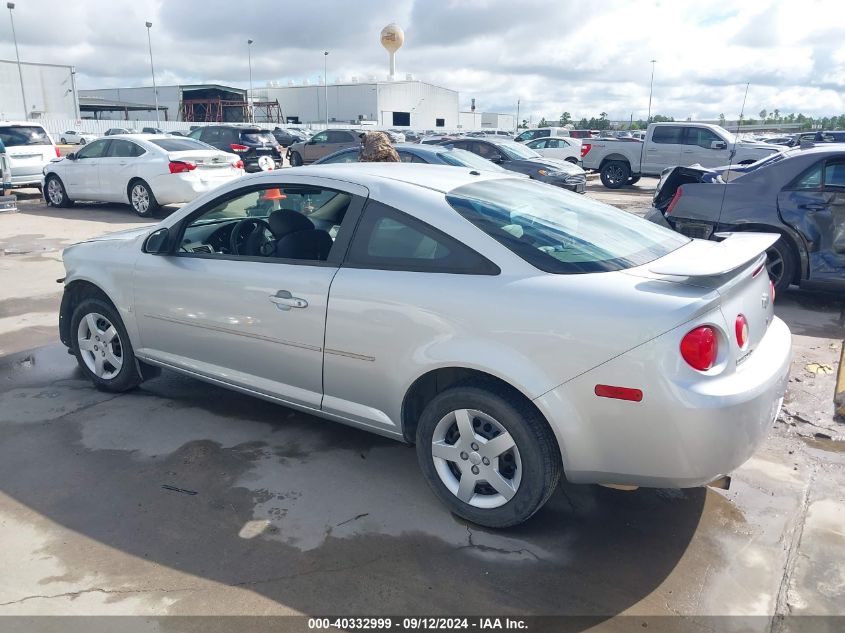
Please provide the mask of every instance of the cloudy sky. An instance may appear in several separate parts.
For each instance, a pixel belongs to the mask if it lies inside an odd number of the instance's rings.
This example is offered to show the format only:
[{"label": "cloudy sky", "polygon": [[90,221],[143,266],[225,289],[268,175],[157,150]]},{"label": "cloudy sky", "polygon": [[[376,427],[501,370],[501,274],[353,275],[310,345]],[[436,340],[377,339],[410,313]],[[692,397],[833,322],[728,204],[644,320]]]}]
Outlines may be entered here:
[{"label": "cloudy sky", "polygon": [[[652,112],[684,118],[738,117],[746,82],[751,82],[745,116],[754,116],[762,109],[818,115],[845,113],[845,9],[842,0],[695,0],[311,0],[17,0],[14,15],[22,60],[77,66],[80,88],[150,85],[145,21],[153,21],[152,38],[158,83],[214,82],[247,87],[246,39],[253,39],[253,75],[255,87],[270,81],[317,81],[322,74],[323,50],[329,50],[329,80],[387,75],[387,55],[377,40],[385,24],[395,21],[405,29],[405,45],[397,55],[397,73],[459,90],[463,109],[474,96],[481,111],[513,112],[519,98],[522,116],[556,118],[566,110],[577,120],[607,112],[611,119],[646,118],[652,58],[656,60]],[[0,15],[0,59],[15,59],[8,14]]]}]

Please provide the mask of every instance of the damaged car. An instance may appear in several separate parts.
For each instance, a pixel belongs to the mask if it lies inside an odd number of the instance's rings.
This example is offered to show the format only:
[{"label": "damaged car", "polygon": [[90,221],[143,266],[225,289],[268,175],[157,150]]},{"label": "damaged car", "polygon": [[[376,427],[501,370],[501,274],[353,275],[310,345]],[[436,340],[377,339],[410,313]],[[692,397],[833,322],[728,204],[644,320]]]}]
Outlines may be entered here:
[{"label": "damaged car", "polygon": [[708,169],[700,166],[677,167],[664,171],[654,195],[653,207],[645,218],[690,237],[720,241],[726,234],[749,231],[777,233],[782,237],[767,250],[767,269],[777,292],[793,284],[835,288],[845,287],[845,144],[832,144],[827,146],[792,150],[771,156],[750,165]]}]

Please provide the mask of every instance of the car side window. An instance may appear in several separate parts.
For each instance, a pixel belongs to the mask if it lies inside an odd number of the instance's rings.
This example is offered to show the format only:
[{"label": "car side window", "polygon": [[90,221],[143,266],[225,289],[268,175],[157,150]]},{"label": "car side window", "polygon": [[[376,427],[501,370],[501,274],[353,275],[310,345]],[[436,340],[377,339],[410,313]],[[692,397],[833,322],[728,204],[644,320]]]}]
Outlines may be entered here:
[{"label": "car side window", "polygon": [[220,129],[215,127],[206,127],[202,128],[201,135],[201,140],[206,143],[213,144],[219,142],[220,136]]},{"label": "car side window", "polygon": [[679,126],[658,126],[653,129],[652,142],[660,144],[682,144],[683,128]]},{"label": "car side window", "polygon": [[137,144],[121,139],[112,141],[109,147],[107,155],[109,157],[136,157],[146,152]]},{"label": "car side window", "polygon": [[330,164],[349,163],[358,162],[358,150],[352,151],[344,151],[338,155],[322,160],[320,164]]},{"label": "car side window", "polygon": [[83,159],[98,158],[103,156],[107,146],[112,141],[106,140],[98,140],[90,143],[76,153],[77,159]]},{"label": "car side window", "polygon": [[824,174],[824,188],[826,189],[830,188],[838,190],[845,190],[845,162],[841,161],[831,161],[826,164]]},{"label": "car side window", "polygon": [[720,137],[712,131],[706,128],[698,128],[690,127],[686,129],[686,134],[684,143],[687,145],[696,145],[703,148],[710,149],[713,141],[723,141]]},{"label": "car side window", "polygon": [[[200,140],[203,135],[204,129],[202,128],[198,128],[188,133],[188,136],[196,140]],[[206,141],[207,143],[207,138]]]},{"label": "car side window", "polygon": [[350,140],[347,133],[338,131],[328,131],[327,141],[328,143],[337,144],[347,143],[351,141]]},{"label": "car side window", "polygon": [[822,162],[819,162],[808,169],[796,178],[787,188],[797,190],[813,190],[820,189],[822,180]]},{"label": "car side window", "polygon": [[372,201],[367,205],[354,237],[346,260],[352,267],[419,272],[432,272],[466,274],[499,274],[499,269],[494,264],[462,243],[429,225],[398,210],[378,202]]},{"label": "car side window", "polygon": [[492,144],[486,143],[474,143],[474,147],[473,152],[488,160],[492,160],[501,158],[501,154]]},{"label": "car side window", "polygon": [[313,136],[311,140],[315,143],[328,143],[328,133],[324,131],[317,134]]},{"label": "car side window", "polygon": [[225,194],[205,206],[195,215],[189,218],[179,242],[179,251],[181,255],[278,259],[308,262],[326,261],[330,256],[341,229],[341,225],[352,201],[352,194],[328,188],[300,185],[273,184],[249,187]]},{"label": "car side window", "polygon": [[400,151],[398,154],[401,162],[408,163],[419,163],[424,164],[427,162],[414,154],[407,152]]}]

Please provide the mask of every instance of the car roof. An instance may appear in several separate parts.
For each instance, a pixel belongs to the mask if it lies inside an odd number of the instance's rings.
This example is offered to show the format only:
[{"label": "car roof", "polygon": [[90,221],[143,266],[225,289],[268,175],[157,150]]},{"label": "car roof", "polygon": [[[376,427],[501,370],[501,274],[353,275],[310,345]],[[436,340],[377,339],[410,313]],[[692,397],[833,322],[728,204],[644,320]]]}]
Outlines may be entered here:
[{"label": "car roof", "polygon": [[277,180],[281,174],[304,176],[313,176],[339,180],[367,186],[393,182],[429,189],[445,193],[463,185],[481,181],[514,178],[515,175],[506,171],[501,172],[481,171],[468,168],[449,167],[445,169],[443,165],[433,165],[402,163],[365,162],[361,163],[348,163],[313,165],[292,168],[282,171],[269,171],[256,174],[251,177],[258,180]]},{"label": "car roof", "polygon": [[44,127],[41,123],[38,122],[28,121],[1,120],[0,121],[0,126],[19,126]]}]

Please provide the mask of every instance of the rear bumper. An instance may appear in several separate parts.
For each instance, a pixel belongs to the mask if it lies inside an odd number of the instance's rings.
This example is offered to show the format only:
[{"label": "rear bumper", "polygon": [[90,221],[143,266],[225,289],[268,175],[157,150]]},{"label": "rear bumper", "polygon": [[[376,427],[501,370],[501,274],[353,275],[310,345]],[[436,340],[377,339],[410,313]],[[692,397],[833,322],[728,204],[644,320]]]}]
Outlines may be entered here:
[{"label": "rear bumper", "polygon": [[240,175],[218,176],[212,178],[202,179],[192,173],[186,177],[180,174],[166,174],[153,179],[150,184],[157,201],[163,205],[189,202],[200,195],[232,180]]},{"label": "rear bumper", "polygon": [[[669,377],[676,374],[666,353],[669,346],[676,363],[681,363],[672,333],[668,333],[617,358],[541,396],[535,402],[551,424],[560,445],[567,479],[574,482],[624,484],[641,486],[679,488],[701,486],[729,473],[746,461],[764,441],[779,411],[787,384],[791,358],[791,335],[786,323],[775,317],[756,349],[735,371],[703,380],[678,379]],[[641,389],[644,395],[641,403],[597,397],[594,392],[596,384],[617,385]]]}]

